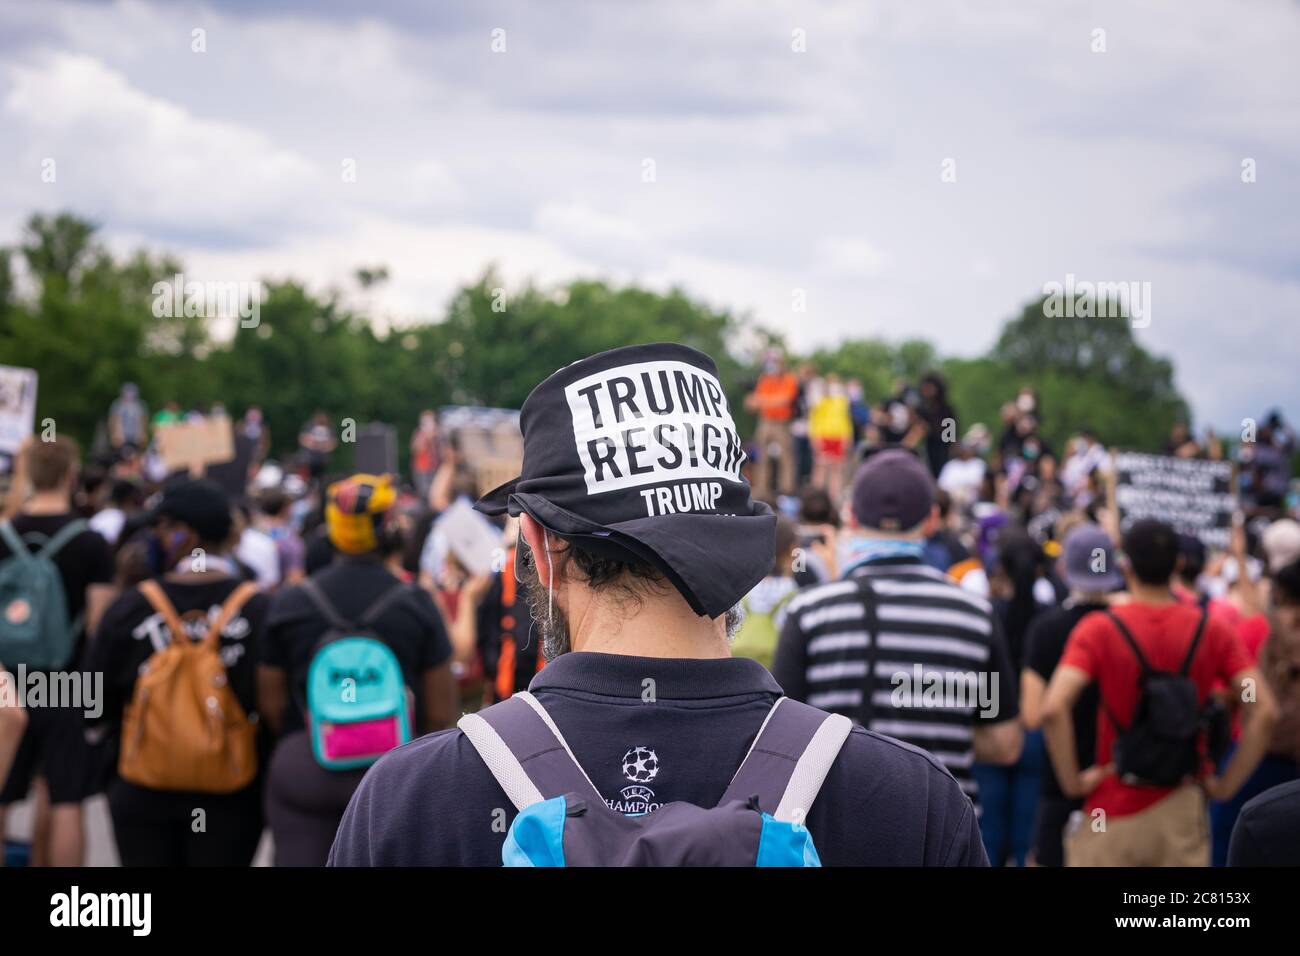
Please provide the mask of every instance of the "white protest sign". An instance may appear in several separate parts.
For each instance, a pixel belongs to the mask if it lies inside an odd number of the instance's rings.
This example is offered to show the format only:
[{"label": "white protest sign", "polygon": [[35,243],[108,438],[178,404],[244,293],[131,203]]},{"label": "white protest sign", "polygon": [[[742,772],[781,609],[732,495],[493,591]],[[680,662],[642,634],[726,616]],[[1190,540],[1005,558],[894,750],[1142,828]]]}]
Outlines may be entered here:
[{"label": "white protest sign", "polygon": [[11,455],[16,454],[23,441],[33,433],[35,422],[37,382],[37,373],[34,369],[0,365],[0,453]]}]

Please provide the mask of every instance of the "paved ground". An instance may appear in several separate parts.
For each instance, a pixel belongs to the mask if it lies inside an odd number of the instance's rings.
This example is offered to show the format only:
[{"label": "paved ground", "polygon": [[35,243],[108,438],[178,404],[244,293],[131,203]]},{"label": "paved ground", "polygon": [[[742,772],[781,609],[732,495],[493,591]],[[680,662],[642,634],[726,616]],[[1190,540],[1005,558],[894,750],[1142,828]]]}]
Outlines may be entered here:
[{"label": "paved ground", "polygon": [[[86,800],[87,866],[111,867],[120,865],[113,839],[106,798],[101,795]],[[29,840],[31,828],[31,809],[28,803],[12,806],[6,828],[9,839]],[[270,866],[272,849],[269,831],[263,834],[253,866]]]}]

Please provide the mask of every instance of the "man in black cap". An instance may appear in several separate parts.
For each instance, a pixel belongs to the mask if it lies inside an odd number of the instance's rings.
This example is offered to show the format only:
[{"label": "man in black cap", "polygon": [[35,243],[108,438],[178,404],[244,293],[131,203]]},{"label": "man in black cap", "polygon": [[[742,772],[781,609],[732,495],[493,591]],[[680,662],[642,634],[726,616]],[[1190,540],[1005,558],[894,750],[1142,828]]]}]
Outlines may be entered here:
[{"label": "man in black cap", "polygon": [[[660,344],[615,349],[564,367],[534,389],[522,408],[523,474],[480,500],[480,511],[519,516],[521,547],[514,571],[527,591],[548,664],[532,681],[528,690],[606,805],[623,814],[649,814],[668,802],[717,805],[782,691],[760,664],[728,654],[737,603],[773,565],[775,517],[767,506],[752,501],[741,471],[745,456],[712,359],[683,345]],[[432,734],[387,754],[367,774],[347,810],[331,853],[331,865],[497,865],[515,809],[465,732],[456,730]],[[805,821],[824,864],[981,865],[986,862],[971,804],[938,762],[914,748],[855,728],[845,740]]]},{"label": "man in black cap", "polygon": [[947,575],[922,563],[924,545],[939,520],[931,477],[925,466],[909,451],[895,448],[877,452],[860,467],[853,483],[851,502],[838,546],[841,580],[810,589],[790,601],[772,672],[790,697],[850,717],[869,728],[926,749],[946,767],[973,801],[979,800],[972,762],[1012,764],[1019,756],[1023,737],[1017,719],[1017,680],[1000,627],[988,601],[960,587]]}]

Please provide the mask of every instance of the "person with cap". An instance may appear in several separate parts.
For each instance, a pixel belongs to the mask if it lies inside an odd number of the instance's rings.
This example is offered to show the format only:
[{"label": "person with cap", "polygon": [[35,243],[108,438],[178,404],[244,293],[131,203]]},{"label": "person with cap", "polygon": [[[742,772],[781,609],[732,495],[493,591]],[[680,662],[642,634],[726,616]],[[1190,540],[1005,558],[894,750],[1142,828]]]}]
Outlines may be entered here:
[{"label": "person with cap", "polygon": [[[1098,524],[1080,523],[1066,532],[1057,570],[1070,592],[1064,602],[1035,617],[1026,635],[1024,664],[1021,674],[1021,720],[1028,732],[1042,729],[1042,704],[1046,688],[1062,656],[1070,633],[1082,618],[1092,612],[1107,609],[1110,594],[1123,588],[1124,581],[1111,539]],[[1038,866],[1063,867],[1064,863],[1062,836],[1072,814],[1082,808],[1082,799],[1065,795],[1049,762],[1043,769],[1032,846],[1033,859]],[[1091,766],[1095,752],[1097,712],[1097,691],[1094,685],[1081,694],[1072,711],[1077,758],[1081,767]]]},{"label": "person with cap", "polygon": [[[744,453],[713,360],[684,345],[656,344],[613,349],[563,367],[535,388],[522,407],[523,465],[521,476],[485,496],[476,506],[487,514],[511,513],[521,521],[515,572],[533,610],[535,635],[549,661],[524,692],[460,722],[477,734],[507,709],[558,744],[526,762],[536,768],[575,761],[585,776],[584,789],[619,814],[640,815],[683,803],[708,808],[718,804],[774,708],[782,690],[759,663],[729,656],[729,636],[737,621],[735,606],[772,568],[776,517],[766,505],[752,501],[743,473]],[[464,729],[429,735],[387,754],[371,768],[350,803],[330,854],[331,865],[499,865],[521,792],[507,794]],[[824,864],[981,865],[986,862],[970,802],[935,760],[908,746],[855,727],[843,740],[804,819]],[[554,780],[533,784],[544,798],[556,797]],[[771,771],[792,775],[793,763],[776,762]]]},{"label": "person with cap", "polygon": [[923,562],[924,545],[939,521],[931,475],[925,465],[910,451],[895,448],[878,451],[865,461],[855,476],[838,546],[841,580],[806,590],[789,603],[772,673],[791,697],[855,719],[863,726],[924,749],[952,774],[965,794],[978,806],[978,787],[972,771],[974,760],[1001,765],[1015,764],[1021,753],[1022,735],[1018,720],[1017,679],[999,621],[989,602]]},{"label": "person with cap", "polygon": [[308,728],[308,674],[327,634],[372,634],[392,651],[413,701],[416,729],[422,733],[450,727],[457,715],[457,693],[451,670],[452,648],[441,616],[428,591],[402,583],[384,563],[402,545],[397,529],[396,490],[389,477],[357,474],[327,487],[325,525],[336,555],[333,562],[301,584],[279,591],[272,604],[258,675],[260,709],[278,740],[269,763],[266,798],[267,815],[274,840],[276,866],[323,865],[343,814],[366,769],[328,769],[317,762]]},{"label": "person with cap", "polygon": [[[268,599],[249,584],[230,552],[233,524],[231,501],[221,487],[206,479],[186,479],[167,487],[150,516],[148,551],[153,577],[120,595],[105,614],[89,650],[88,670],[104,674],[102,713],[87,717],[120,739],[128,702],[136,700],[136,683],[146,662],[176,640],[209,641],[214,629],[226,682],[247,719],[256,721],[255,664],[267,617]],[[119,858],[125,866],[168,866],[249,865],[263,830],[260,777],[231,793],[214,793],[150,788],[124,779],[120,771],[108,784],[107,796]],[[203,828],[196,828],[194,813],[203,810]],[[132,742],[119,740],[119,750]]]},{"label": "person with cap", "polygon": [[[1266,752],[1278,711],[1274,696],[1235,631],[1206,610],[1178,601],[1170,587],[1179,557],[1179,535],[1169,524],[1143,518],[1124,531],[1122,568],[1127,583],[1127,600],[1105,611],[1085,616],[1074,628],[1046,689],[1041,716],[1052,766],[1064,795],[1084,799],[1083,811],[1063,838],[1066,866],[1210,866],[1211,852],[1206,800],[1226,800],[1235,794],[1253,773]],[[1243,713],[1243,728],[1236,750],[1221,770],[1203,766],[1205,753],[1216,748],[1205,730],[1212,690],[1227,686],[1226,705]],[[1097,687],[1099,705],[1095,753],[1084,770],[1075,740],[1074,707],[1091,684]]]}]

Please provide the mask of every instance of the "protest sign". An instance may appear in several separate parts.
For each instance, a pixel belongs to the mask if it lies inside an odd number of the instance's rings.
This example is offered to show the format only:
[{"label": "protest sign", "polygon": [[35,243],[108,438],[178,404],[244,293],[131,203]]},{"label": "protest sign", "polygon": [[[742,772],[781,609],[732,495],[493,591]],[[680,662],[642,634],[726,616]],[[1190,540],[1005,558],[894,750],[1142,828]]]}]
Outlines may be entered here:
[{"label": "protest sign", "polygon": [[501,547],[501,532],[480,514],[464,499],[457,501],[442,513],[433,527],[443,536],[450,551],[464,568],[474,574],[487,574],[500,569],[494,566],[494,560]]},{"label": "protest sign", "polygon": [[393,426],[381,423],[369,423],[357,431],[354,463],[356,471],[375,475],[396,474],[398,467],[397,455],[396,432]]},{"label": "protest sign", "polygon": [[439,416],[441,434],[450,437],[463,461],[473,468],[478,486],[484,492],[520,475],[523,456],[523,443],[519,425],[519,412],[514,410],[466,406],[450,406],[442,409]]},{"label": "protest sign", "polygon": [[251,468],[260,445],[260,439],[240,434],[234,437],[234,455],[230,461],[211,464],[206,470],[206,477],[222,487],[233,499],[242,499],[246,492]]},{"label": "protest sign", "polygon": [[177,422],[160,426],[156,433],[158,453],[168,470],[188,469],[193,477],[204,474],[208,466],[231,461],[235,456],[231,419],[225,416],[215,416],[189,421]]},{"label": "protest sign", "polygon": [[35,422],[37,379],[37,372],[32,369],[0,365],[0,454],[14,455],[27,437],[32,434]]},{"label": "protest sign", "polygon": [[1234,479],[1234,467],[1232,462],[1177,458],[1129,452],[1117,452],[1114,457],[1114,470],[1111,486],[1112,501],[1118,512],[1120,532],[1126,531],[1134,521],[1150,518],[1166,522],[1182,533],[1194,535],[1208,548],[1222,550],[1229,548],[1233,515],[1239,506]]}]

